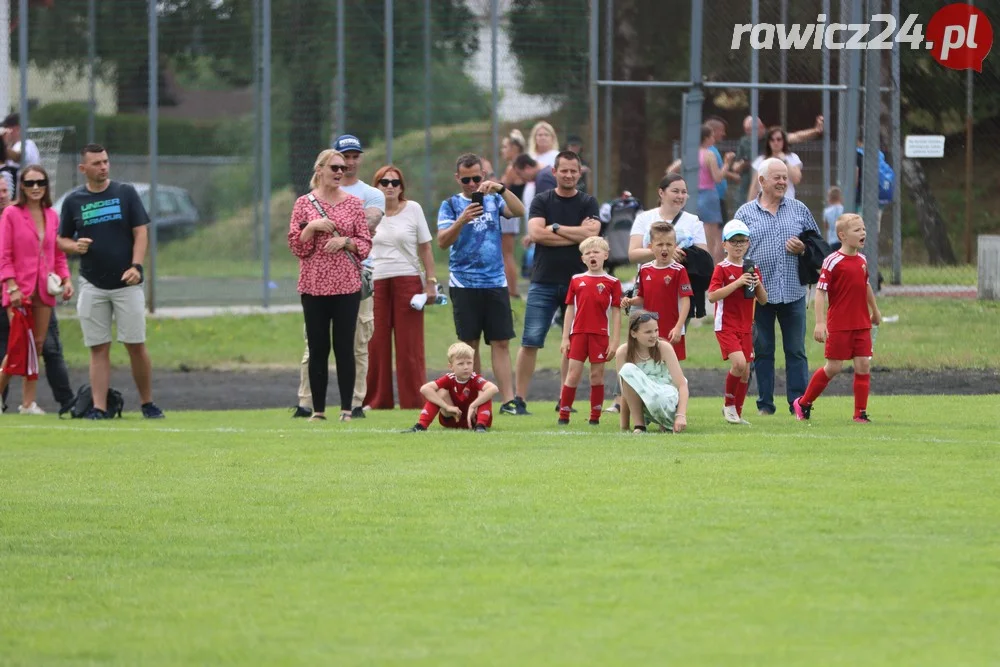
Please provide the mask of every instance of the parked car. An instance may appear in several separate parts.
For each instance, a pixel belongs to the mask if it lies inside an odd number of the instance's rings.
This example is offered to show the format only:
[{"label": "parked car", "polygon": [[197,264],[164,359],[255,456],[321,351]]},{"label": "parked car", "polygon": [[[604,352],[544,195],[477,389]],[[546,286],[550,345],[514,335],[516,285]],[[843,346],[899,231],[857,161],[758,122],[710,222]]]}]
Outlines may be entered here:
[{"label": "parked car", "polygon": [[[157,190],[158,210],[155,222],[158,242],[164,242],[188,236],[194,232],[200,224],[200,214],[188,191],[181,187],[166,185],[158,185]],[[135,188],[147,212],[150,210],[150,183],[131,183]],[[54,209],[61,214],[63,201],[69,193],[67,192],[55,202]]]}]

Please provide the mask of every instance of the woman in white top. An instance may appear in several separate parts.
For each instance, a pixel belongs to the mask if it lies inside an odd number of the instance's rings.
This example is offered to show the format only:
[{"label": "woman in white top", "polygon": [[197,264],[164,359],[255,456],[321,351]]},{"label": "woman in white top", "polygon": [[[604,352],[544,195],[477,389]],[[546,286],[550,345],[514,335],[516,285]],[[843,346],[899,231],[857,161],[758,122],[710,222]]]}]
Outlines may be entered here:
[{"label": "woman in white top", "polygon": [[664,221],[673,224],[676,231],[677,243],[676,260],[683,262],[686,256],[685,249],[696,246],[708,251],[707,242],[703,223],[697,216],[683,210],[689,198],[686,183],[681,175],[673,173],[662,178],[658,189],[659,207],[642,212],[636,217],[631,230],[628,255],[630,261],[640,265],[654,260],[654,253],[647,248],[649,242],[648,233],[650,227],[654,222]]},{"label": "woman in white top", "polygon": [[[370,257],[373,262],[375,328],[369,346],[368,392],[364,404],[374,409],[393,409],[392,346],[395,337],[396,369],[400,408],[405,409],[420,409],[425,402],[419,391],[426,380],[423,310],[411,307],[411,300],[418,294],[426,294],[429,305],[437,297],[437,281],[431,244],[432,239],[422,206],[405,198],[405,180],[400,168],[390,165],[379,168],[372,184],[384,193],[386,202],[385,214],[373,237]],[[426,281],[422,278],[418,258],[426,273]]]},{"label": "woman in white top", "polygon": [[554,167],[555,159],[559,152],[559,145],[556,133],[552,125],[545,121],[540,121],[534,125],[529,136],[528,153],[540,166]]},{"label": "woman in white top", "polygon": [[756,158],[752,164],[753,171],[749,193],[748,202],[756,199],[760,189],[757,175],[760,167],[764,160],[773,157],[780,159],[788,166],[788,183],[785,196],[791,199],[796,199],[796,187],[802,180],[802,161],[795,153],[790,151],[787,133],[780,127],[770,127],[765,136],[765,154]]}]

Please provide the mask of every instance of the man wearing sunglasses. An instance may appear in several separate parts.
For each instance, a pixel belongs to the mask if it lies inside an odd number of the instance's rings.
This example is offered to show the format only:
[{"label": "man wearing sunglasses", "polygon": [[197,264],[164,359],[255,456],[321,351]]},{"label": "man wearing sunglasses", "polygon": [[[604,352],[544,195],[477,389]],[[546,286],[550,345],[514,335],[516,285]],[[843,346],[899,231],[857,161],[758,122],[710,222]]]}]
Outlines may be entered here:
[{"label": "man wearing sunglasses", "polygon": [[449,286],[457,337],[475,350],[474,371],[481,372],[479,345],[481,336],[491,348],[492,369],[504,403],[500,411],[514,414],[513,374],[508,343],[515,335],[507,280],[503,260],[501,218],[517,218],[524,215],[524,206],[504,185],[485,179],[481,157],[466,153],[457,159],[455,177],[462,191],[443,201],[439,209],[437,238],[440,248],[449,248]]},{"label": "man wearing sunglasses", "polygon": [[[363,146],[355,135],[345,134],[335,139],[332,148],[343,154],[346,166],[340,187],[344,191],[360,199],[364,207],[366,220],[372,236],[385,214],[385,197],[382,191],[363,182],[358,175],[363,159]],[[368,345],[374,333],[374,299],[370,297],[361,301],[355,333],[354,350],[356,378],[352,400],[352,418],[364,418],[363,402],[367,392],[367,376],[369,361]],[[298,403],[292,417],[310,418],[312,412],[312,397],[308,374],[308,345],[301,361]],[[371,266],[371,258],[362,261],[365,266]]]}]

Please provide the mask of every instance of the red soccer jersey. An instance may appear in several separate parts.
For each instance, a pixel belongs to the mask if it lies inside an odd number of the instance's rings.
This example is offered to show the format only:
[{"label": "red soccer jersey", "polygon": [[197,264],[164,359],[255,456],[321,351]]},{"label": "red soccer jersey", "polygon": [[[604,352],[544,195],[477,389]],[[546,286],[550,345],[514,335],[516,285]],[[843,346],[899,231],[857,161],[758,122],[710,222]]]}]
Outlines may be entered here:
[{"label": "red soccer jersey", "polygon": [[679,320],[679,305],[681,297],[692,297],[693,293],[686,267],[674,261],[669,266],[660,268],[649,262],[640,267],[636,295],[643,298],[643,309],[657,313],[658,317],[659,335],[664,339]]},{"label": "red soccer jersey", "polygon": [[485,377],[473,372],[468,380],[464,382],[459,382],[454,373],[449,373],[442,376],[435,381],[438,388],[447,389],[454,405],[467,414],[469,406],[474,402],[488,382]]},{"label": "red soccer jersey", "polygon": [[575,313],[570,334],[586,333],[609,336],[609,307],[619,308],[622,297],[621,282],[616,278],[607,274],[593,275],[586,273],[576,275],[572,278],[567,293],[566,304],[575,306]]},{"label": "red soccer jersey", "polygon": [[[746,298],[744,294],[744,288],[736,290],[727,297],[715,303],[715,331],[728,331],[748,333],[752,331],[755,298]],[[708,290],[710,293],[735,282],[743,273],[743,266],[732,264],[726,259],[716,265]],[[762,284],[762,279],[759,268],[755,268],[756,277]]]},{"label": "red soccer jersey", "polygon": [[827,321],[827,330],[832,331],[871,329],[871,323],[867,300],[868,274],[866,258],[862,254],[848,255],[836,250],[824,260],[817,285],[817,289],[826,291],[829,299]]}]

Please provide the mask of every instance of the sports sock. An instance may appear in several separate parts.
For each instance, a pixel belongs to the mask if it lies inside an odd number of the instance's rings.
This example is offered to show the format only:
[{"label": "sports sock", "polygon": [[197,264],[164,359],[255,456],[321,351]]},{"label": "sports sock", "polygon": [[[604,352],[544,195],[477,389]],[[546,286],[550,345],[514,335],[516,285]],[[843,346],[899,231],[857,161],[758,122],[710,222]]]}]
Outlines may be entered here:
[{"label": "sports sock", "polygon": [[430,402],[426,402],[420,414],[418,421],[419,424],[425,428],[429,428],[429,427],[437,416],[440,410],[438,406]]},{"label": "sports sock", "polygon": [[820,396],[827,386],[831,379],[827,374],[824,367],[820,367],[812,376],[805,392],[800,399],[800,404],[810,406]]},{"label": "sports sock", "polygon": [[742,411],[746,396],[747,396],[749,384],[741,380],[738,384],[737,391],[736,389],[735,404],[738,415],[742,416]]},{"label": "sports sock", "polygon": [[476,424],[484,426],[488,428],[491,427],[492,421],[492,404],[489,402],[482,405],[477,409],[476,416]]},{"label": "sports sock", "polygon": [[570,387],[563,384],[560,397],[560,403],[559,418],[567,421],[570,417],[570,410],[575,399],[576,387]]},{"label": "sports sock", "polygon": [[599,385],[592,385],[590,391],[590,403],[591,407],[590,416],[590,421],[599,421],[603,410],[604,392],[604,384]]},{"label": "sports sock", "polygon": [[725,384],[725,401],[724,405],[727,407],[736,405],[736,396],[741,377],[735,376],[731,373],[727,373]]},{"label": "sports sock", "polygon": [[866,411],[870,387],[870,374],[859,374],[855,371],[853,387],[855,406],[854,417],[859,417],[862,411]]}]

